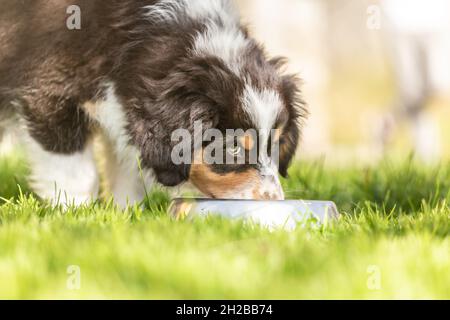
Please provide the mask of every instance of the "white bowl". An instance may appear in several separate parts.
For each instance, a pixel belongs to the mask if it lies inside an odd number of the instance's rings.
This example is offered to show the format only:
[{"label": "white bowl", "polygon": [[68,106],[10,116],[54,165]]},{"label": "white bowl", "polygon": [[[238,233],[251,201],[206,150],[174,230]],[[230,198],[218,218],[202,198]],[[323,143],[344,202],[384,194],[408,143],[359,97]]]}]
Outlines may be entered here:
[{"label": "white bowl", "polygon": [[272,229],[276,229],[283,228],[287,230],[293,230],[298,226],[304,226],[309,223],[315,224],[319,225],[338,218],[339,214],[335,202],[327,201],[292,200],[278,201],[229,200],[193,199],[180,199],[173,200],[170,209],[171,215],[178,219],[214,216],[218,216],[231,219],[239,219],[253,223]]}]

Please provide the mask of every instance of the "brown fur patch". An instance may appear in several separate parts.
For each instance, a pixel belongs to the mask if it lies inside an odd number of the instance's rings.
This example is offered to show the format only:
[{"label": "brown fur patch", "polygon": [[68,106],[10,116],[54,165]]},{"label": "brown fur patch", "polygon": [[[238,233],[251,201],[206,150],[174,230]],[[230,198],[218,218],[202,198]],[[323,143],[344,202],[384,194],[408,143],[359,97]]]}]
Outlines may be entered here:
[{"label": "brown fur patch", "polygon": [[250,134],[246,134],[238,139],[240,143],[244,148],[245,150],[249,151],[253,149],[256,143],[255,142],[254,137]]},{"label": "brown fur patch", "polygon": [[238,192],[250,184],[257,185],[260,178],[257,169],[252,169],[245,172],[239,173],[234,172],[226,174],[218,174],[212,171],[208,165],[204,164],[200,164],[191,166],[190,176],[190,180],[194,186],[206,195],[215,198],[219,198],[231,195],[229,193]]},{"label": "brown fur patch", "polygon": [[278,142],[280,140],[282,133],[284,129],[285,128],[276,128],[274,134],[275,132],[273,139],[274,142]]},{"label": "brown fur patch", "polygon": [[98,106],[98,104],[94,102],[90,101],[87,102],[82,105],[82,107],[83,109],[90,118],[95,119],[97,118]]}]

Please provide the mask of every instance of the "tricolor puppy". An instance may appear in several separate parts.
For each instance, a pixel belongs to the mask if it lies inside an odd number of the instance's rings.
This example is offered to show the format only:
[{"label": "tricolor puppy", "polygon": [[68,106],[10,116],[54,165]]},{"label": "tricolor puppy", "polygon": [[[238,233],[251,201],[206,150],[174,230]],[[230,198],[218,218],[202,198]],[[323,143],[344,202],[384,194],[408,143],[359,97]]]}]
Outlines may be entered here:
[{"label": "tricolor puppy", "polygon": [[[112,178],[111,192],[119,204],[141,200],[144,195],[144,179],[148,189],[152,179],[166,186],[174,186],[189,181],[206,195],[215,198],[268,199],[284,199],[277,173],[285,175],[298,143],[301,123],[305,113],[295,76],[282,74],[283,59],[268,59],[262,47],[249,34],[231,3],[226,0],[33,0],[2,0],[0,14],[0,110],[3,115],[15,113],[24,127],[32,172],[32,185],[39,196],[55,200],[82,203],[98,197],[99,180],[92,148],[93,136],[100,131],[110,140],[116,160],[108,175]],[[279,161],[271,161],[271,150],[259,150],[257,163],[223,164],[186,163],[174,164],[173,149],[177,143],[171,135],[181,127],[194,134],[194,123],[202,122],[203,130],[215,129],[226,134],[227,129],[257,129],[258,137],[244,136],[231,151],[225,148],[224,153],[231,153],[237,157],[256,147],[270,149],[272,139],[279,142]],[[271,128],[279,133],[271,136]],[[207,147],[208,143],[203,142],[201,148]],[[202,151],[192,157],[201,157]],[[139,158],[142,170],[137,167]]]}]

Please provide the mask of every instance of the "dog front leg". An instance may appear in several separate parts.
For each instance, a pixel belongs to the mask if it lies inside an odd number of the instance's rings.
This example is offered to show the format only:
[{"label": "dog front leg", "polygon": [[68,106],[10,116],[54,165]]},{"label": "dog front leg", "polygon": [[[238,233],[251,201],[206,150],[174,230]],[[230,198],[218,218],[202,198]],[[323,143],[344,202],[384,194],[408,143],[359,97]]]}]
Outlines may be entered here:
[{"label": "dog front leg", "polygon": [[79,109],[76,99],[66,97],[38,95],[29,97],[27,103],[22,109],[25,125],[24,140],[31,170],[30,185],[40,198],[51,200],[52,204],[69,204],[80,205],[96,199],[99,191],[99,178],[94,157],[89,119],[83,110]]},{"label": "dog front leg", "polygon": [[33,190],[40,198],[49,200],[54,204],[80,205],[85,204],[97,199],[99,188],[99,180],[91,143],[87,144],[83,150],[70,154],[60,154],[47,151],[36,141],[29,136],[26,147],[31,170],[30,184]]},{"label": "dog front leg", "polygon": [[104,183],[103,187],[106,192],[106,198],[112,197],[115,203],[124,208],[138,204],[142,202],[146,196],[146,192],[150,192],[153,184],[153,179],[152,175],[149,171],[140,169],[139,162],[139,154],[137,150],[130,146],[118,149],[116,144],[107,137],[103,135],[100,145],[101,145],[99,157],[100,161],[100,168]]}]

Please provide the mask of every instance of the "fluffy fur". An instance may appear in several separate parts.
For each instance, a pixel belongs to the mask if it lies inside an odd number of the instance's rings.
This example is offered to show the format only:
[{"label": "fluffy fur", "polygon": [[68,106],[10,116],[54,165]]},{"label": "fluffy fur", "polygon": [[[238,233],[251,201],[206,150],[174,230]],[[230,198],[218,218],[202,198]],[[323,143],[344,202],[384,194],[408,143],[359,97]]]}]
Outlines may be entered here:
[{"label": "fluffy fur", "polygon": [[[263,49],[249,34],[231,3],[226,0],[159,0],[45,0],[25,1],[3,0],[0,15],[0,110],[13,109],[24,121],[28,135],[40,149],[39,153],[54,161],[86,155],[94,133],[102,129],[111,140],[117,156],[123,159],[121,173],[136,165],[131,159],[139,158],[144,169],[165,186],[175,186],[189,180],[207,195],[214,197],[283,198],[277,173],[262,174],[266,164],[233,166],[208,166],[174,165],[171,160],[171,151],[175,144],[171,139],[172,132],[181,127],[193,131],[194,121],[203,121],[203,129],[267,129],[280,128],[280,174],[285,175],[300,138],[300,125],[305,113],[296,77],[282,74],[283,59],[268,59]],[[75,4],[81,8],[81,30],[66,29],[67,7]],[[54,181],[62,192],[70,191],[64,174],[55,174]],[[39,173],[40,165],[34,165],[35,180],[44,179],[45,173]],[[123,181],[118,181],[115,189],[123,193]],[[37,190],[40,195],[49,197],[49,190]],[[78,170],[56,165],[54,170]],[[95,196],[96,192],[92,189],[88,194]],[[139,191],[133,198],[141,196]]]}]

